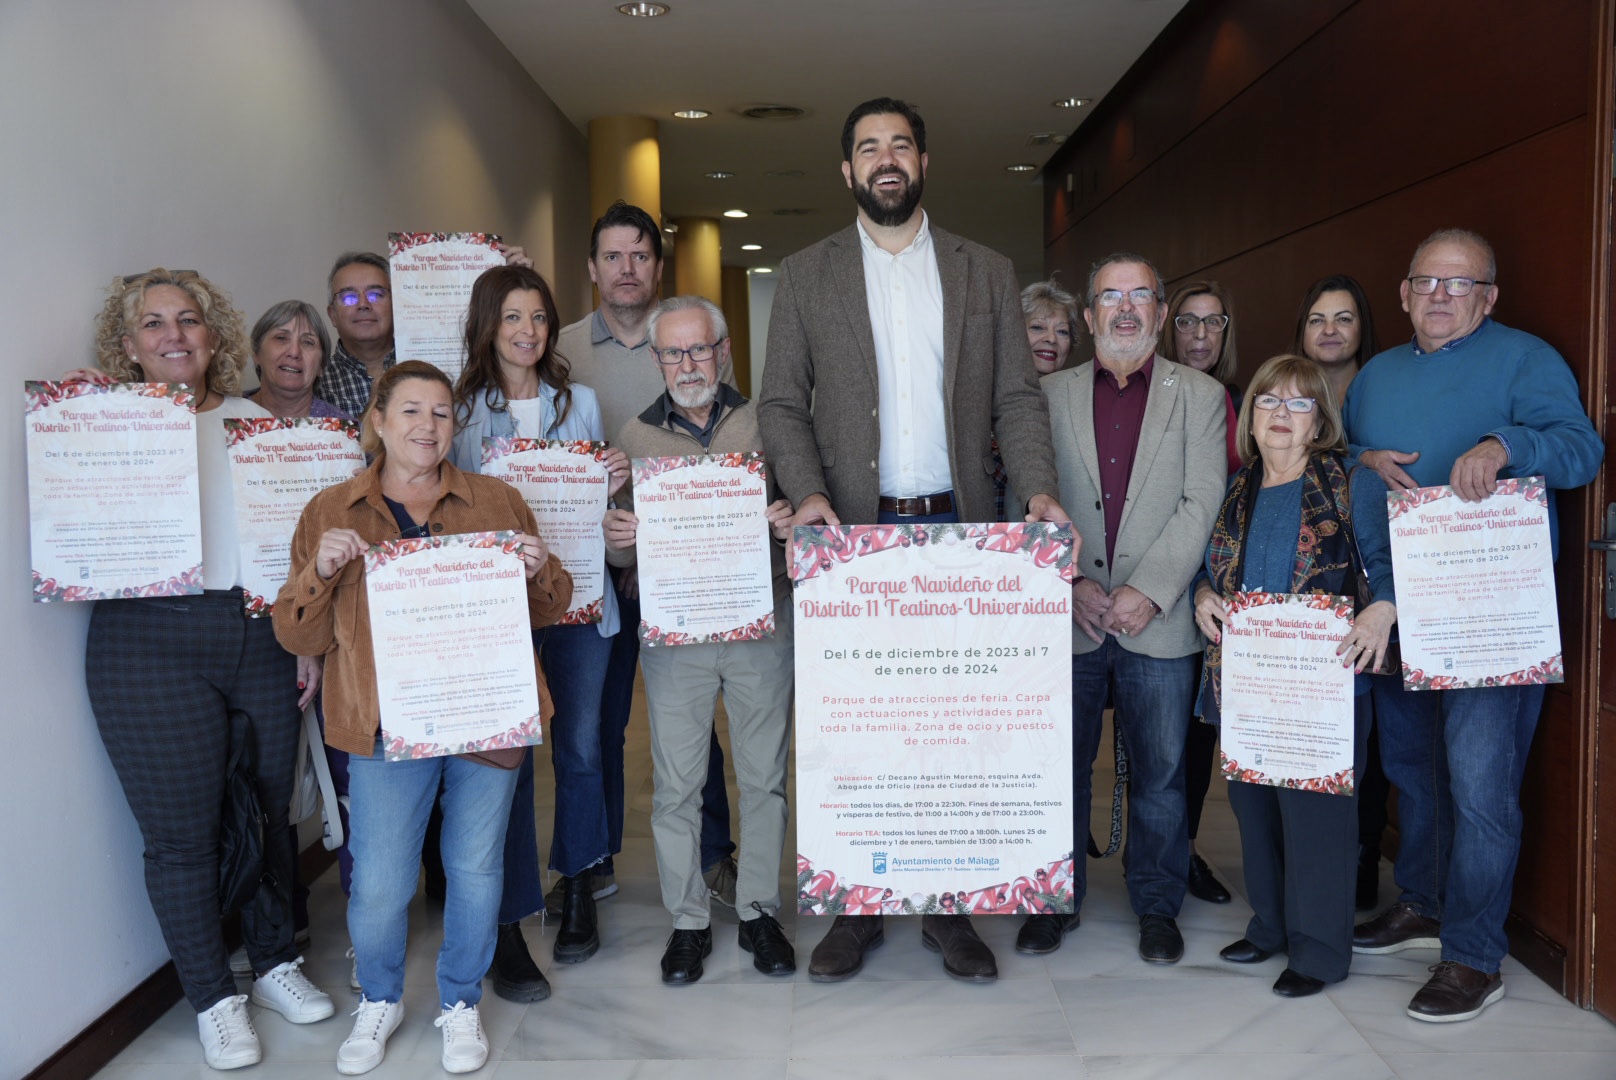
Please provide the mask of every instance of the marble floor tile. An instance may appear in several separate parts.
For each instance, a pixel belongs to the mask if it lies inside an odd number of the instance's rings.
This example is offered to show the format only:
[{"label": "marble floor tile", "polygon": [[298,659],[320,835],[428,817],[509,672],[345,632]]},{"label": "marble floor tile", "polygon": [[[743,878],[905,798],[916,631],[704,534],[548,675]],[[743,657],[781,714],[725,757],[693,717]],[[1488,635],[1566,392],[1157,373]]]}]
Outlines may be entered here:
[{"label": "marble floor tile", "polygon": [[1372,1052],[1339,1054],[1230,1053],[1176,1055],[1141,1053],[1124,1056],[1087,1056],[1083,1062],[1090,1080],[1294,1080],[1305,1077],[1309,1080],[1396,1080],[1398,1074]]},{"label": "marble floor tile", "polygon": [[1033,1057],[1071,1053],[1075,1048],[1059,1003],[1043,980],[1006,980],[984,985],[969,985],[958,981],[888,982],[859,978],[836,984],[800,983],[796,985],[789,1048],[792,1058],[890,1058],[1012,1055]]},{"label": "marble floor tile", "polygon": [[1272,994],[1269,982],[1258,979],[1117,979],[1056,979],[1054,984],[1081,1055],[1117,1056],[1144,1051],[1161,1054],[1258,1053],[1340,1054],[1368,1052],[1372,1049],[1332,1001],[1323,995],[1299,1000],[1280,1000]]},{"label": "marble floor tile", "polygon": [[607,1060],[502,1062],[492,1069],[488,1080],[785,1080],[789,1076],[785,1060],[704,1060]]},{"label": "marble floor tile", "polygon": [[1074,1053],[1039,1057],[1007,1055],[988,1057],[866,1057],[794,1058],[789,1062],[788,1080],[824,1080],[827,1076],[839,1080],[981,1080],[1019,1071],[1034,1070],[1038,1075],[1069,1080],[1084,1080],[1093,1075]]},{"label": "marble floor tile", "polygon": [[1616,1058],[1609,1052],[1568,1052],[1546,1049],[1542,1052],[1451,1053],[1384,1053],[1383,1058],[1401,1080],[1518,1080],[1523,1077],[1541,1080],[1609,1080],[1616,1072]]},{"label": "marble floor tile", "polygon": [[661,1059],[782,1059],[792,1025],[792,983],[773,979],[766,984],[724,984],[703,982],[690,986],[670,987],[655,983],[641,987],[581,988],[529,1009],[507,1049],[507,1057],[518,1060]]}]

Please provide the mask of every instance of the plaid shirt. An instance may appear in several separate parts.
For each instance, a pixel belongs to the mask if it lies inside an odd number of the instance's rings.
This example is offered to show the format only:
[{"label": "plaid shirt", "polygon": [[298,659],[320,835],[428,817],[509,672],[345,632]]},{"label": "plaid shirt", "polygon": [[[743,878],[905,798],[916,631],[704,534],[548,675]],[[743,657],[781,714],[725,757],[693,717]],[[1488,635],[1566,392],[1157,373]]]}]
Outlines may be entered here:
[{"label": "plaid shirt", "polygon": [[[332,354],[314,385],[314,394],[355,419],[361,416],[370,399],[373,381],[364,363],[350,355],[339,338]],[[390,348],[383,360],[383,370],[391,368],[396,362],[394,351]]]}]

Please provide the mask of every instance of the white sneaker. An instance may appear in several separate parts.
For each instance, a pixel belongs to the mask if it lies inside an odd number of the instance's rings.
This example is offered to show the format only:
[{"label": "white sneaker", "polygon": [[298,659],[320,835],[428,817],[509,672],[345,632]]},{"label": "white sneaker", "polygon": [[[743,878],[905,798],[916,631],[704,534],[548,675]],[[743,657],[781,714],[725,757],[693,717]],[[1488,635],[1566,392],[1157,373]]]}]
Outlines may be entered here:
[{"label": "white sneaker", "polygon": [[361,997],[360,1004],[353,1014],[356,1018],[352,1032],[339,1048],[336,1063],[338,1072],[345,1075],[355,1075],[365,1073],[380,1065],[385,1055],[386,1042],[403,1020],[403,1002],[388,1002],[370,1001]]},{"label": "white sneaker", "polygon": [[477,1007],[460,1001],[451,1009],[446,1008],[434,1023],[443,1033],[442,1066],[447,1073],[467,1073],[481,1068],[487,1060],[489,1047],[481,1026]]},{"label": "white sneaker", "polygon": [[360,982],[357,970],[357,962],[355,949],[350,947],[346,952],[346,957],[352,961],[349,986],[351,990],[355,992],[362,992],[362,986]]},{"label": "white sneaker", "polygon": [[198,1027],[206,1064],[216,1070],[235,1069],[259,1063],[262,1057],[261,1046],[246,1007],[247,996],[235,995],[221,1000],[208,1010],[198,1014]]},{"label": "white sneaker", "polygon": [[254,973],[252,964],[243,945],[230,954],[229,963],[233,975],[251,977]]},{"label": "white sneaker", "polygon": [[255,981],[251,993],[251,999],[254,1004],[276,1011],[292,1023],[301,1024],[316,1022],[332,1016],[335,1010],[331,998],[313,984],[299,969],[303,959],[300,955],[296,960],[280,964],[269,972]]}]

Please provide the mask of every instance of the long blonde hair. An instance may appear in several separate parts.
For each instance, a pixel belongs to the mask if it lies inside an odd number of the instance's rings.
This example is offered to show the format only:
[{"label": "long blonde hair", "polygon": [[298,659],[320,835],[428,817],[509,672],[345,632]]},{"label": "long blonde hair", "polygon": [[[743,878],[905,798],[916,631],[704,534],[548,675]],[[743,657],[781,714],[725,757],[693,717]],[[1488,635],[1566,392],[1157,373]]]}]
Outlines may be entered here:
[{"label": "long blonde hair", "polygon": [[195,272],[188,270],[171,271],[160,267],[138,274],[114,278],[96,325],[96,357],[99,368],[121,381],[143,381],[146,377],[139,364],[129,355],[122,339],[132,335],[148,289],[165,285],[182,289],[198,307],[215,349],[206,374],[207,388],[227,397],[241,394],[241,376],[249,358],[244,319],[228,295]]}]

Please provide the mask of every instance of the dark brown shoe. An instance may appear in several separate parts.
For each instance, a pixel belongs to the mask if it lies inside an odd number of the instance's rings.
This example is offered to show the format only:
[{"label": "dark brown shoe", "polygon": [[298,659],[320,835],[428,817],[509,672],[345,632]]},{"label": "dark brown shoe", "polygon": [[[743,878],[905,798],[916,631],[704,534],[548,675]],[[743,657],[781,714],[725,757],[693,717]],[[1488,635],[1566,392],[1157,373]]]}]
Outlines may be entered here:
[{"label": "dark brown shoe", "polygon": [[836,917],[830,930],[814,949],[810,957],[809,972],[810,979],[817,982],[835,982],[851,977],[861,970],[864,951],[878,947],[884,942],[884,916],[843,916]]},{"label": "dark brown shoe", "polygon": [[922,944],[929,950],[941,953],[945,970],[950,975],[961,980],[984,983],[994,981],[997,977],[996,961],[990,948],[981,940],[967,915],[943,915],[929,914],[922,917],[921,936]]},{"label": "dark brown shoe", "polygon": [[1432,967],[1433,975],[1411,1001],[1406,1013],[1414,1019],[1436,1023],[1456,1022],[1471,1019],[1505,995],[1501,973],[1488,974],[1454,961],[1445,960]]},{"label": "dark brown shoe", "polygon": [[1400,902],[1368,921],[1355,927],[1352,939],[1352,949],[1355,953],[1371,955],[1389,954],[1412,948],[1440,948],[1440,922],[1421,915],[1408,903]]}]

